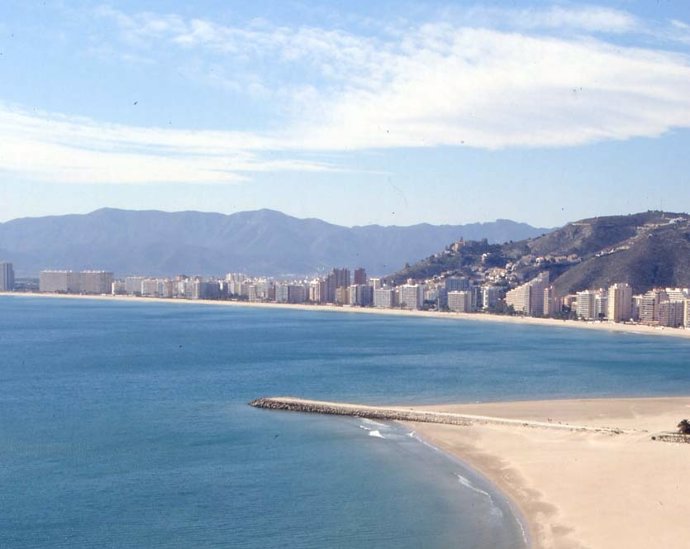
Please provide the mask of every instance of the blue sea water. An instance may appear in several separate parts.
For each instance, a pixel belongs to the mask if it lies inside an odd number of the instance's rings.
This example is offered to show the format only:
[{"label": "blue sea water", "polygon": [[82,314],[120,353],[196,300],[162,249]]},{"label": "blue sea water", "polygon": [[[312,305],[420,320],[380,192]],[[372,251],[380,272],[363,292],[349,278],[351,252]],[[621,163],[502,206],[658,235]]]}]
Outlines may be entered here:
[{"label": "blue sea water", "polygon": [[690,394],[689,340],[466,321],[194,305],[0,297],[0,547],[153,547],[518,548],[524,546],[521,529],[508,503],[492,487],[462,464],[420,443],[401,427],[353,419],[274,412],[252,409],[245,404],[257,396],[284,395],[374,403],[424,403],[592,396]]}]

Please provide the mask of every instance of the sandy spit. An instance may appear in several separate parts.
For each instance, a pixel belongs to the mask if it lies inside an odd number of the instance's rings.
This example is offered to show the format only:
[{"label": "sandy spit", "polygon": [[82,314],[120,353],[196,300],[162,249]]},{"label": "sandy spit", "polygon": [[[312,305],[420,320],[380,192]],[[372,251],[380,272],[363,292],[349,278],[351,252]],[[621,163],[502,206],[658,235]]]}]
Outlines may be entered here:
[{"label": "sandy spit", "polygon": [[451,405],[427,407],[421,409],[519,419],[529,421],[571,423],[625,430],[620,434],[592,431],[576,432],[492,423],[481,423],[465,426],[413,423],[408,426],[430,443],[460,458],[488,478],[513,501],[527,522],[534,547],[562,549],[648,549],[652,548],[681,549],[690,547],[690,489],[690,444],[662,442],[651,438],[665,431],[673,431],[681,419],[690,418],[690,397],[661,398],[599,399]]}]

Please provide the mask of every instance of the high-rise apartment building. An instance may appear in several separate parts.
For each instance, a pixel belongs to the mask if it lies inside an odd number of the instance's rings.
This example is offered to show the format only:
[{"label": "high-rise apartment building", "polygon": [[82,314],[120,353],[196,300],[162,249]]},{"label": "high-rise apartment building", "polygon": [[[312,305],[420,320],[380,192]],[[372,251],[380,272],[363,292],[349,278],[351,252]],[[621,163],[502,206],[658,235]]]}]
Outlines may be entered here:
[{"label": "high-rise apartment building", "polygon": [[14,275],[13,264],[9,262],[0,262],[0,291],[12,291],[14,288]]},{"label": "high-rise apartment building", "polygon": [[368,306],[372,304],[373,298],[373,289],[371,286],[364,284],[354,284],[349,287],[349,304],[357,306]]},{"label": "high-rise apartment building", "polygon": [[376,277],[372,277],[368,279],[368,284],[374,289],[378,289],[382,287],[383,286],[381,278]]},{"label": "high-rise apartment building", "polygon": [[470,285],[469,279],[466,277],[450,277],[445,279],[445,288],[448,292],[457,291],[464,291],[469,289]]},{"label": "high-rise apartment building", "polygon": [[83,271],[79,273],[79,292],[86,294],[95,294],[97,295],[110,293],[112,289],[113,273],[105,271]]},{"label": "high-rise apartment building", "polygon": [[[327,276],[324,282],[324,286],[320,296],[322,303],[337,303],[336,294],[336,290],[339,288],[346,288],[350,286],[350,273],[349,269],[345,268],[340,269],[334,268],[332,272]],[[340,304],[348,302],[346,300]]]},{"label": "high-rise apartment building", "polygon": [[448,308],[450,311],[464,313],[474,312],[475,308],[473,302],[472,292],[468,290],[462,291],[449,291],[447,295],[448,304]]},{"label": "high-rise apartment building", "polygon": [[40,272],[39,279],[39,291],[51,293],[79,293],[80,289],[80,282],[79,273],[66,270],[47,270]]},{"label": "high-rise apartment building", "polygon": [[659,306],[661,302],[668,301],[668,296],[664,290],[658,289],[653,289],[644,294],[641,299],[639,305],[639,319],[641,323],[651,325],[657,325],[659,322]]},{"label": "high-rise apartment building", "polygon": [[423,302],[423,298],[424,286],[416,284],[406,284],[399,286],[399,299],[400,307],[410,309],[421,309]]},{"label": "high-rise apartment building", "polygon": [[381,308],[392,308],[397,307],[397,294],[395,289],[391,288],[377,288],[373,290],[373,303],[374,307]]},{"label": "high-rise apartment building", "polygon": [[633,315],[632,308],[632,289],[630,285],[626,283],[616,283],[609,287],[608,292],[608,304],[607,317],[609,321],[616,322],[630,321]]},{"label": "high-rise apartment building", "polygon": [[353,282],[354,285],[367,285],[367,276],[365,268],[358,268],[354,271]]},{"label": "high-rise apartment building", "polygon": [[590,290],[585,290],[577,293],[577,318],[584,320],[597,320],[596,299],[598,292]]},{"label": "high-rise apartment building", "polygon": [[658,322],[660,326],[673,327],[679,327],[684,325],[685,301],[677,300],[665,300],[658,303]]},{"label": "high-rise apartment building", "polygon": [[524,314],[530,316],[539,316],[543,315],[544,307],[544,290],[548,287],[549,281],[549,273],[545,271],[530,281],[506,293],[506,304],[513,307],[515,312]]},{"label": "high-rise apartment building", "polygon": [[502,288],[497,286],[485,286],[481,288],[482,309],[486,310],[490,310],[496,307],[501,296]]}]

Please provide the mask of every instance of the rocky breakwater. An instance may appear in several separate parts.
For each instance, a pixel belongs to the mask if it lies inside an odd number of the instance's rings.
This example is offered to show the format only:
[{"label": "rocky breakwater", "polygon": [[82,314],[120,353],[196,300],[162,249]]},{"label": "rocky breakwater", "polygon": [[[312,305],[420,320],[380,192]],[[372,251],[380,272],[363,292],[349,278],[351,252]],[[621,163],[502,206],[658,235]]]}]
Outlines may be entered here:
[{"label": "rocky breakwater", "polygon": [[443,423],[466,426],[472,424],[469,420],[457,414],[451,414],[452,417],[441,417],[438,413],[404,409],[358,405],[354,404],[307,400],[284,397],[273,397],[269,398],[259,398],[249,403],[252,407],[267,409],[311,413],[348,416],[371,419],[401,421],[436,423]]},{"label": "rocky breakwater", "polygon": [[386,407],[302,399],[291,397],[265,397],[251,401],[249,405],[257,408],[297,412],[347,416],[371,419],[410,422],[435,423],[464,426],[469,426],[475,424],[492,424],[522,427],[575,431],[582,431],[604,433],[611,435],[636,432],[616,428],[579,425],[557,422],[546,422],[465,414],[437,411],[428,411],[419,409],[395,407]]}]

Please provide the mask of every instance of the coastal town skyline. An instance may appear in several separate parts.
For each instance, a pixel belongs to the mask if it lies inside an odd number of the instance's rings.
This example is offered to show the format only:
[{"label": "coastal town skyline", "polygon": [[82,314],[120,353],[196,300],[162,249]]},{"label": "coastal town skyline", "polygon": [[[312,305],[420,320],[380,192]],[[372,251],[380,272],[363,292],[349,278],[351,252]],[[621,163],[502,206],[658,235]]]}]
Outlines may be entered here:
[{"label": "coastal town skyline", "polygon": [[690,112],[689,9],[684,3],[603,1],[592,3],[518,1],[508,7],[497,3],[391,2],[334,4],[309,1],[246,3],[119,2],[117,6],[83,0],[76,3],[47,2],[37,6],[12,0],[0,6],[0,138],[0,221],[27,216],[86,212],[102,207],[232,212],[268,208],[345,225],[473,222],[505,218],[554,227],[572,219],[653,208],[690,210],[687,188]]},{"label": "coastal town skyline", "polygon": [[26,294],[100,296],[122,296],[173,300],[214,301],[262,304],[352,307],[356,309],[425,311],[468,314],[483,313],[493,316],[517,316],[551,319],[590,321],[672,328],[690,328],[690,288],[654,287],[641,294],[633,294],[633,288],[626,282],[616,282],[606,288],[588,289],[559,296],[550,283],[548,271],[526,281],[493,272],[492,277],[479,280],[461,276],[447,276],[424,280],[409,280],[399,285],[383,277],[369,277],[364,269],[335,268],[326,276],[290,280],[228,272],[223,278],[180,275],[173,277],[131,276],[116,279],[112,272],[95,270],[80,271],[62,270],[42,270],[37,285],[27,279],[15,284],[12,262],[0,262],[0,292],[20,292]]}]

